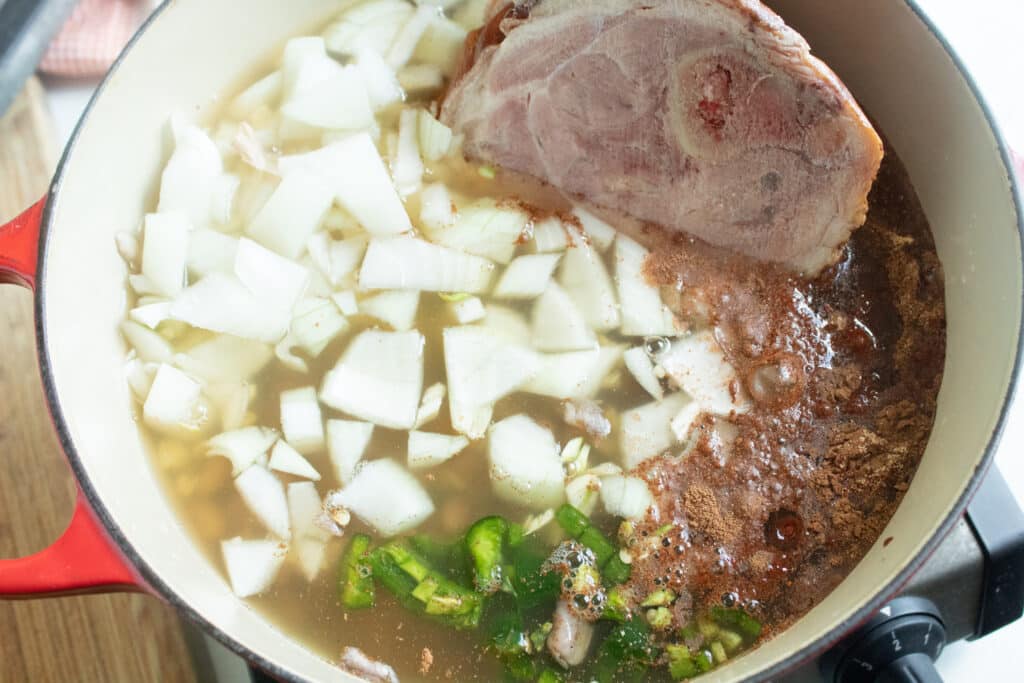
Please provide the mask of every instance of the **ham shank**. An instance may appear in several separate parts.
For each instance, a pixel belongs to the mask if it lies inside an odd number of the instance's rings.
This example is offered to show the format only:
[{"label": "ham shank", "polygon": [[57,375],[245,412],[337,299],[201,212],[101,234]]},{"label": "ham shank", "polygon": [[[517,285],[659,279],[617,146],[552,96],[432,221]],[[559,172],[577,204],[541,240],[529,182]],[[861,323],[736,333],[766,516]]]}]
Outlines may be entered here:
[{"label": "ham shank", "polygon": [[812,56],[805,40],[758,0],[524,0],[494,8],[489,25],[469,38],[462,66],[442,104],[441,119],[464,136],[464,153],[470,158],[535,177],[580,200],[762,260],[775,262],[809,276],[835,261],[850,233],[865,221],[868,193],[884,154],[881,140],[846,88],[824,63]]}]

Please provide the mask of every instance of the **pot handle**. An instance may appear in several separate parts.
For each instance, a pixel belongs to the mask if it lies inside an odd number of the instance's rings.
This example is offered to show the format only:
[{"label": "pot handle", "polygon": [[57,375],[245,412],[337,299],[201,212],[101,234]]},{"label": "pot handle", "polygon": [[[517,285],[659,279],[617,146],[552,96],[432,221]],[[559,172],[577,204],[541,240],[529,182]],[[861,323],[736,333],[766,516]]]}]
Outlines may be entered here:
[{"label": "pot handle", "polygon": [[[61,536],[48,548],[27,557],[15,559],[0,559],[0,598],[23,598],[108,591],[143,590],[142,580],[119,552],[95,517],[79,488],[74,511],[70,524]],[[0,226],[0,283],[18,284],[34,289],[41,220],[45,204],[45,197],[8,224]]]}]

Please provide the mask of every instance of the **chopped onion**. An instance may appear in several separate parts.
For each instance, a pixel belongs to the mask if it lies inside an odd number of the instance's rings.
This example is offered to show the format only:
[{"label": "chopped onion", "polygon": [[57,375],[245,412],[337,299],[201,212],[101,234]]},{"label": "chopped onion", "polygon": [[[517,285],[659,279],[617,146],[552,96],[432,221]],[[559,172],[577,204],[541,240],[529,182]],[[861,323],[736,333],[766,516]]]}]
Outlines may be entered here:
[{"label": "chopped onion", "polygon": [[288,541],[291,537],[288,506],[284,486],[269,470],[258,464],[253,464],[235,478],[235,486],[246,505],[262,524],[272,533],[279,538]]},{"label": "chopped onion", "polygon": [[350,482],[340,491],[331,496],[331,501],[341,504],[383,536],[394,536],[415,528],[433,514],[435,508],[428,494],[416,479],[406,469],[389,459],[381,459],[365,463]]},{"label": "chopped onion", "polygon": [[557,285],[551,284],[533,305],[531,323],[531,336],[533,347],[545,351],[572,351],[596,348],[597,340],[593,332],[589,327],[583,315],[563,289]]},{"label": "chopped onion", "polygon": [[145,218],[142,263],[141,271],[150,281],[158,294],[173,297],[183,289],[186,277],[186,263],[188,248],[190,226],[187,214],[181,210],[167,213],[147,214]]},{"label": "chopped onion", "polygon": [[559,283],[582,313],[589,326],[596,331],[606,331],[618,328],[621,322],[619,305],[611,279],[599,254],[586,245],[581,244],[568,249],[563,260],[559,275]]},{"label": "chopped onion", "polygon": [[360,287],[364,289],[412,289],[424,291],[481,293],[488,289],[495,267],[493,263],[485,259],[410,237],[399,237],[388,239],[376,239],[371,241],[360,271]]},{"label": "chopped onion", "polygon": [[694,423],[702,412],[701,404],[696,401],[691,401],[684,406],[671,420],[670,427],[678,442],[685,442]]},{"label": "chopped onion", "polygon": [[202,277],[211,273],[216,272],[232,274],[238,246],[238,238],[214,230],[204,229],[195,229],[190,234],[188,242],[187,263],[188,271],[196,277]]},{"label": "chopped onion", "polygon": [[446,17],[441,13],[436,13],[431,19],[422,38],[417,44],[413,54],[413,59],[418,62],[437,65],[447,75],[452,77],[462,55],[467,35],[467,30]]},{"label": "chopped onion", "polygon": [[421,185],[424,168],[420,153],[418,131],[419,116],[417,110],[406,108],[399,114],[399,134],[397,146],[392,166],[394,183],[401,196],[405,197],[418,191]]},{"label": "chopped onion", "polygon": [[418,136],[420,153],[425,161],[435,162],[446,156],[450,150],[453,138],[452,130],[440,122],[426,110],[418,110]]},{"label": "chopped onion", "polygon": [[637,382],[643,388],[656,400],[661,400],[664,395],[664,391],[659,380],[655,374],[654,366],[646,350],[641,347],[635,347],[628,350],[624,353],[625,365]]},{"label": "chopped onion", "polygon": [[420,293],[414,290],[399,290],[395,291],[386,291],[364,299],[360,304],[360,312],[385,322],[397,331],[408,331],[413,327],[419,305]]},{"label": "chopped onion", "polygon": [[439,382],[432,385],[425,390],[421,399],[414,425],[414,428],[417,429],[437,418],[439,414],[446,392],[446,388],[445,384]]},{"label": "chopped onion", "polygon": [[221,334],[194,346],[185,352],[174,357],[176,365],[190,374],[207,382],[218,383],[245,381],[250,380],[266,366],[274,355],[267,344],[226,334]]},{"label": "chopped onion", "polygon": [[403,100],[403,92],[394,71],[377,51],[370,49],[363,49],[358,52],[355,64],[363,80],[372,108],[376,111]]},{"label": "chopped onion", "polygon": [[235,274],[240,282],[257,297],[262,306],[289,314],[308,286],[309,278],[309,270],[248,239],[243,238],[239,241],[234,270]]},{"label": "chopped onion", "polygon": [[504,271],[495,288],[493,295],[498,298],[515,299],[530,299],[540,296],[547,288],[555,268],[562,257],[558,254],[535,254],[520,256],[514,259]]},{"label": "chopped onion", "polygon": [[648,282],[643,271],[648,251],[638,243],[620,234],[615,243],[615,278],[618,291],[622,318],[621,333],[630,336],[674,336],[677,332],[673,316],[663,303],[658,288]]},{"label": "chopped onion", "polygon": [[562,221],[557,216],[551,216],[535,223],[533,234],[534,249],[539,253],[565,251],[572,241]]},{"label": "chopped onion", "polygon": [[630,470],[646,460],[669,450],[677,441],[670,426],[671,421],[691,399],[685,394],[680,392],[666,397],[661,401],[652,402],[623,413],[620,419],[619,444],[624,468]]},{"label": "chopped onion", "polygon": [[334,419],[327,421],[327,435],[328,451],[338,478],[343,484],[348,483],[353,478],[364,455],[374,430],[374,425],[368,422]]},{"label": "chopped onion", "polygon": [[332,300],[342,314],[346,316],[352,316],[359,313],[359,306],[354,292],[350,290],[345,290],[332,295]]},{"label": "chopped onion", "polygon": [[553,509],[550,508],[534,515],[528,515],[522,524],[524,536],[533,534],[554,520],[555,515]]},{"label": "chopped onion", "polygon": [[157,287],[146,276],[139,274],[130,274],[128,277],[129,285],[134,292],[140,296],[153,296],[158,295]]},{"label": "chopped onion", "polygon": [[266,203],[248,226],[247,232],[256,241],[288,259],[297,259],[305,249],[306,243],[322,222],[333,201],[334,191],[317,175],[309,171],[301,170],[290,173],[285,177]]},{"label": "chopped onion", "polygon": [[436,183],[425,186],[420,193],[420,221],[428,232],[435,232],[454,225],[455,219],[455,210],[453,202],[447,187],[440,183]]},{"label": "chopped onion", "polygon": [[319,472],[297,451],[283,439],[273,444],[273,448],[270,452],[270,462],[266,464],[271,470],[319,481]]},{"label": "chopped onion", "polygon": [[307,243],[307,248],[313,263],[329,282],[332,287],[336,287],[357,270],[367,248],[367,239],[363,236],[352,237],[339,241],[333,241],[323,232],[317,232]]},{"label": "chopped onion", "polygon": [[202,329],[231,334],[241,337],[275,344],[286,333],[290,319],[290,313],[268,306],[268,302],[259,298],[235,277],[218,273],[212,273],[186,289],[173,301],[170,311],[171,318]]},{"label": "chopped onion", "polygon": [[598,392],[605,377],[615,366],[621,357],[621,346],[608,346],[595,349],[555,354],[540,354],[540,369],[533,378],[523,386],[522,390],[531,393],[563,399],[578,398],[590,398]]},{"label": "chopped onion", "polygon": [[225,457],[231,462],[233,469],[233,475],[237,475],[254,463],[263,458],[279,436],[276,430],[264,427],[251,426],[218,434],[207,441],[206,446],[208,455]]},{"label": "chopped onion", "polygon": [[139,306],[129,311],[129,318],[151,329],[156,329],[158,325],[169,317],[170,307],[170,301],[160,301]]},{"label": "chopped onion", "polygon": [[488,438],[488,452],[492,485],[496,494],[505,501],[538,510],[554,507],[563,502],[565,496],[563,475],[558,446],[551,432],[525,415],[514,415],[495,424],[490,428]]},{"label": "chopped onion", "polygon": [[462,209],[456,214],[454,226],[429,234],[431,239],[439,244],[505,264],[511,261],[518,243],[529,224],[529,216],[522,210],[517,207],[501,206],[490,200],[483,200]]},{"label": "chopped onion", "polygon": [[389,173],[369,134],[365,132],[353,135],[313,152],[283,158],[278,162],[284,176],[303,168],[312,171],[320,176],[335,193],[336,200],[370,233],[376,235],[397,235],[411,230],[411,223]]},{"label": "chopped onion", "polygon": [[426,30],[438,15],[438,11],[435,7],[419,6],[398,32],[385,57],[390,66],[396,70],[402,67],[409,61]]},{"label": "chopped onion", "polygon": [[440,68],[431,64],[415,64],[406,66],[398,71],[397,76],[400,85],[410,96],[434,91],[440,88],[444,83],[444,75]]},{"label": "chopped onion", "polygon": [[427,469],[443,463],[449,460],[469,445],[469,440],[464,436],[456,436],[418,431],[409,431],[408,446],[408,468],[413,469]]},{"label": "chopped onion", "polygon": [[243,598],[255,595],[267,589],[274,581],[287,552],[287,547],[275,540],[243,540],[240,536],[221,542],[222,554],[232,589],[236,596]]},{"label": "chopped onion", "polygon": [[200,397],[201,391],[200,384],[176,368],[167,364],[160,364],[143,407],[143,419],[148,426],[164,432],[172,432],[182,429],[196,431],[205,417],[201,411]]},{"label": "chopped onion", "polygon": [[331,300],[324,298],[307,298],[299,302],[295,307],[289,335],[290,342],[306,351],[311,357],[318,357],[332,340],[349,329],[349,323],[339,312],[336,306]]},{"label": "chopped onion", "polygon": [[274,71],[251,85],[234,98],[228,109],[228,114],[236,119],[242,120],[248,118],[254,110],[262,106],[272,107],[276,105],[280,99],[283,85],[283,77],[281,71]]},{"label": "chopped onion", "polygon": [[632,520],[638,520],[646,516],[648,510],[654,503],[654,499],[646,482],[638,477],[611,476],[601,479],[600,494],[604,507],[608,514]]},{"label": "chopped onion", "polygon": [[115,243],[119,254],[122,258],[129,266],[133,266],[137,261],[139,254],[139,235],[134,232],[124,231],[120,231],[115,236]]},{"label": "chopped onion", "polygon": [[225,431],[238,429],[245,426],[249,406],[254,394],[254,387],[244,382],[232,382],[228,383],[210,384],[203,389],[205,394],[215,406],[220,417],[220,428]]},{"label": "chopped onion", "polygon": [[456,431],[475,439],[483,436],[491,415],[490,409],[496,401],[514,391],[534,377],[540,365],[537,355],[529,349],[513,344],[485,328],[476,326],[446,328],[443,333],[445,362],[452,424]]},{"label": "chopped onion", "polygon": [[281,73],[283,77],[282,90],[285,97],[290,96],[295,90],[299,80],[299,76],[303,67],[307,62],[318,60],[327,56],[327,50],[325,41],[322,37],[308,36],[304,36],[287,40],[283,52]]},{"label": "chopped onion", "polygon": [[130,347],[136,351],[138,355],[143,361],[151,363],[160,363],[169,362],[172,358],[174,353],[173,348],[169,342],[154,331],[135,322],[127,320],[121,323],[120,329]]},{"label": "chopped onion", "polygon": [[749,404],[740,387],[735,370],[726,358],[712,331],[705,330],[672,341],[668,349],[657,356],[657,360],[672,380],[707,411],[727,416],[731,411],[744,412],[749,409]]},{"label": "chopped onion", "polygon": [[134,398],[140,403],[144,402],[151,388],[156,370],[156,366],[144,362],[138,358],[132,358],[127,361],[125,368],[125,375]]},{"label": "chopped onion", "polygon": [[481,300],[477,297],[470,297],[459,301],[451,302],[447,305],[456,321],[460,324],[467,324],[481,320],[486,316],[486,310]]},{"label": "chopped onion", "polygon": [[293,544],[295,549],[300,568],[307,581],[312,582],[318,576],[326,557],[327,542],[308,537],[303,537],[295,540]]},{"label": "chopped onion", "polygon": [[160,196],[157,212],[163,214],[181,210],[187,215],[189,224],[195,228],[210,227],[214,221],[215,196],[224,188],[218,181],[223,172],[223,163],[218,149],[206,133],[196,126],[174,119],[171,123],[175,141],[175,150],[165,166],[161,177]]},{"label": "chopped onion", "polygon": [[565,489],[566,498],[569,503],[586,515],[591,515],[596,507],[602,487],[602,480],[591,474],[583,474],[573,478],[566,484]]},{"label": "chopped onion", "polygon": [[355,55],[368,48],[382,55],[387,53],[399,31],[414,11],[413,6],[402,0],[380,0],[373,2],[365,2],[354,5],[343,14],[339,21],[329,26],[324,34],[327,47],[332,53]]},{"label": "chopped onion", "polygon": [[287,487],[287,498],[290,521],[293,537],[297,539],[307,537],[324,542],[330,538],[330,534],[315,522],[323,511],[322,502],[314,484],[310,481],[290,483]]},{"label": "chopped onion", "polygon": [[529,325],[524,315],[510,308],[498,305],[492,304],[487,307],[488,316],[482,321],[481,325],[492,333],[512,344],[524,347],[530,347],[531,335]]},{"label": "chopped onion", "polygon": [[325,404],[359,418],[393,429],[410,429],[415,422],[423,381],[423,356],[424,338],[418,331],[400,332],[387,332],[369,330],[361,333],[354,339],[338,363],[325,377],[320,397]]},{"label": "chopped onion", "polygon": [[465,0],[456,7],[452,15],[454,20],[461,26],[468,31],[472,31],[481,27],[485,24],[490,16],[489,11],[491,4],[491,0]]},{"label": "chopped onion", "polygon": [[606,251],[612,244],[617,234],[615,229],[606,222],[585,209],[578,206],[573,209],[573,214],[579,221],[584,232],[590,239],[591,244],[599,251]]},{"label": "chopped onion", "polygon": [[280,414],[282,430],[285,440],[299,452],[305,454],[313,453],[323,449],[325,442],[321,413],[315,388],[311,386],[284,391],[280,394]]},{"label": "chopped onion", "polygon": [[311,55],[300,64],[296,72],[291,92],[287,93],[281,111],[284,120],[331,130],[362,130],[373,126],[375,122],[369,96],[362,73],[356,65],[343,66],[326,55]]}]

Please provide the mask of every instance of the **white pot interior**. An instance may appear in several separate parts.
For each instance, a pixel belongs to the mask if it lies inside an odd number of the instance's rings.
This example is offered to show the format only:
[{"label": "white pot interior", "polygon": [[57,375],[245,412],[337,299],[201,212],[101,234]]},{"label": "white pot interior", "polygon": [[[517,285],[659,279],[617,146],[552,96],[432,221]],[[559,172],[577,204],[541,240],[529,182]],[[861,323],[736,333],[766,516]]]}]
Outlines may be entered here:
[{"label": "white pot interior", "polygon": [[[348,680],[337,669],[283,635],[234,597],[223,579],[193,546],[158,486],[133,420],[122,368],[125,348],[116,329],[126,310],[125,268],[114,247],[114,234],[134,228],[155,199],[159,170],[168,153],[166,120],[172,111],[212,112],[222,97],[277,50],[286,38],[312,28],[346,4],[345,0],[172,0],[135,45],[101,92],[68,157],[52,212],[46,259],[41,272],[47,345],[57,401],[89,485],[136,555],[169,590],[229,637],[293,675],[316,680]],[[883,537],[894,537],[886,548],[880,542],[839,588],[788,632],[709,677],[708,681],[746,677],[778,663],[837,627],[903,571],[951,512],[981,462],[997,424],[1013,371],[1021,312],[1021,247],[1008,175],[985,115],[951,58],[910,7],[894,0],[775,0],[769,3],[810,41],[880,125],[908,167],[933,228],[945,271],[948,314],[948,355],[934,434],[915,480]]]}]

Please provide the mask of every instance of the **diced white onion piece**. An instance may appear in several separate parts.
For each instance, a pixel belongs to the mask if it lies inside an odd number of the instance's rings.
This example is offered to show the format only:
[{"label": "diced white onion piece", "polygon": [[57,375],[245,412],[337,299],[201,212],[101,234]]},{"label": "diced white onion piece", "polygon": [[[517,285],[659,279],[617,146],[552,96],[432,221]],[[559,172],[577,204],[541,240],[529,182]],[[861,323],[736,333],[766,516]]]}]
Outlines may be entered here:
[{"label": "diced white onion piece", "polygon": [[297,539],[307,537],[322,541],[328,540],[331,535],[316,523],[316,519],[323,511],[322,502],[314,484],[310,481],[290,483],[287,487],[287,495],[289,514],[293,538]]},{"label": "diced white onion piece", "polygon": [[599,251],[606,251],[612,244],[617,234],[615,229],[606,222],[582,207],[576,206],[573,211],[573,214],[580,222],[582,229],[590,239],[591,244]]},{"label": "diced white onion piece", "polygon": [[302,170],[287,175],[249,225],[247,231],[248,235],[261,244],[289,259],[297,259],[302,253],[311,235],[317,230],[333,200],[334,192],[317,174]]},{"label": "diced white onion piece", "polygon": [[615,279],[618,291],[622,321],[621,332],[629,336],[673,336],[677,333],[673,315],[663,303],[658,288],[648,282],[643,271],[648,251],[638,243],[620,234],[615,242]]},{"label": "diced white onion piece", "polygon": [[622,474],[623,470],[621,466],[615,463],[610,462],[606,462],[595,466],[587,470],[587,473],[600,477]]},{"label": "diced white onion piece", "polygon": [[251,426],[218,434],[207,441],[206,446],[209,455],[226,457],[231,463],[233,468],[233,474],[237,475],[264,456],[278,438],[276,430],[264,427]]},{"label": "diced white onion piece", "polygon": [[190,226],[187,214],[181,210],[167,213],[147,214],[144,223],[143,251],[141,272],[146,276],[156,289],[156,293],[171,297],[175,296],[184,288]]},{"label": "diced white onion piece", "polygon": [[270,462],[266,464],[271,470],[319,481],[319,472],[297,451],[283,439],[273,444],[273,448],[270,452]]},{"label": "diced white onion piece", "polygon": [[284,486],[269,470],[258,464],[253,464],[235,478],[235,487],[248,508],[271,533],[284,540],[290,540],[291,534],[288,506]]},{"label": "diced white onion piece", "polygon": [[352,316],[358,314],[359,310],[358,302],[355,293],[350,290],[346,290],[332,294],[332,299],[340,312],[346,316]]},{"label": "diced white onion piece", "polygon": [[134,264],[137,260],[139,253],[139,236],[136,232],[120,231],[115,236],[115,243],[119,254],[126,263],[130,265]]},{"label": "diced white onion piece", "polygon": [[189,272],[195,276],[202,277],[213,272],[218,272],[228,274],[232,274],[238,246],[238,238],[211,229],[196,229],[190,232],[187,256],[187,267]]},{"label": "diced white onion piece", "polygon": [[487,199],[462,209],[455,215],[455,222],[451,227],[429,234],[431,240],[439,244],[505,264],[512,260],[518,242],[529,225],[529,217],[521,208],[510,206],[500,206]]},{"label": "diced white onion piece", "polygon": [[446,17],[439,13],[433,16],[422,38],[416,46],[413,55],[415,61],[423,63],[436,64],[447,75],[452,76],[462,55],[467,35],[467,30]]},{"label": "diced white onion piece", "polygon": [[469,445],[469,440],[464,436],[456,436],[418,431],[409,431],[407,456],[409,469],[427,469],[441,464],[449,460]]},{"label": "diced white onion piece", "polygon": [[684,406],[672,419],[670,426],[673,433],[679,442],[685,442],[694,423],[699,416],[703,412],[700,404],[696,401],[691,401]]},{"label": "diced white onion piece", "polygon": [[335,193],[336,200],[370,233],[376,235],[397,235],[411,230],[411,223],[385,164],[369,134],[364,132],[352,135],[321,149],[309,153],[282,158],[278,164],[285,176],[302,167],[319,175]]},{"label": "diced white onion piece", "polygon": [[550,508],[542,512],[532,515],[528,515],[522,524],[523,528],[523,535],[529,535],[536,532],[554,520],[555,515],[553,509]]},{"label": "diced white onion piece", "polygon": [[146,276],[139,274],[130,274],[128,277],[129,285],[134,292],[140,296],[158,296],[158,289]]},{"label": "diced white onion piece", "polygon": [[158,325],[169,317],[170,307],[170,301],[160,301],[155,303],[151,303],[139,306],[129,311],[129,318],[151,329],[155,329]]},{"label": "diced white onion piece", "polygon": [[227,225],[231,220],[235,197],[240,187],[241,180],[237,175],[225,173],[214,178],[214,186],[211,195],[211,217],[214,224],[221,225]]},{"label": "diced white onion piece", "polygon": [[453,202],[447,187],[440,183],[436,183],[425,186],[420,193],[420,221],[428,232],[435,232],[451,226],[455,221],[455,211]]},{"label": "diced white onion piece", "polygon": [[590,398],[597,394],[604,379],[618,363],[622,354],[622,346],[607,346],[596,349],[554,354],[540,354],[541,365],[535,376],[523,386],[522,390],[531,393],[563,399],[576,398]]},{"label": "diced white onion piece", "polygon": [[495,288],[493,295],[498,298],[515,299],[530,299],[539,296],[547,289],[552,275],[561,257],[559,254],[546,253],[520,256],[514,259],[504,271]]},{"label": "diced white onion piece", "polygon": [[449,303],[448,306],[452,313],[456,321],[460,324],[467,324],[481,320],[486,316],[486,310],[481,300],[477,297],[471,297]]},{"label": "diced white onion piece", "polygon": [[618,301],[612,281],[600,255],[584,243],[567,249],[559,274],[559,283],[582,313],[589,326],[596,331],[608,331],[619,327],[621,320]]},{"label": "diced white onion piece", "polygon": [[249,86],[236,97],[229,106],[228,111],[229,115],[239,120],[247,118],[253,111],[262,106],[274,107],[280,99],[283,85],[283,77],[281,71],[274,71]]},{"label": "diced white onion piece", "polygon": [[240,282],[254,294],[265,307],[290,313],[308,285],[309,277],[308,269],[246,238],[242,238],[239,242],[234,271]]},{"label": "diced white onion piece", "polygon": [[301,374],[308,374],[309,370],[308,363],[294,352],[297,346],[290,333],[275,346],[275,355],[284,367]]},{"label": "diced white onion piece", "polygon": [[573,506],[588,516],[592,514],[597,504],[601,489],[601,479],[592,474],[582,474],[571,479],[565,486],[566,500]]},{"label": "diced white onion piece", "polygon": [[435,508],[428,494],[412,474],[391,459],[381,459],[365,463],[350,482],[339,492],[332,495],[331,500],[345,507],[383,536],[394,536],[415,528],[431,515]]},{"label": "diced white onion piece", "polygon": [[419,115],[416,109],[405,108],[399,115],[399,134],[396,152],[393,163],[393,177],[395,185],[401,196],[405,197],[418,191],[421,185],[424,167],[420,154],[418,130]]},{"label": "diced white onion piece", "polygon": [[307,243],[307,249],[311,259],[316,267],[333,287],[339,286],[343,280],[356,271],[366,250],[367,240],[362,236],[353,237],[338,241],[331,240],[325,232],[318,232],[311,237]]},{"label": "diced white onion piece", "polygon": [[488,260],[411,237],[371,240],[360,271],[359,281],[361,289],[403,289],[440,292],[457,292],[478,293],[485,292],[489,287],[495,268],[494,264]]},{"label": "diced white onion piece", "polygon": [[363,81],[372,108],[376,111],[402,100],[403,92],[394,71],[377,51],[369,49],[364,49],[358,52],[355,64]]},{"label": "diced white onion piece", "polygon": [[407,93],[412,95],[425,93],[439,89],[444,84],[444,75],[440,68],[431,64],[415,64],[406,66],[398,71],[397,76],[399,84]]},{"label": "diced white onion piece", "polygon": [[326,557],[327,542],[308,537],[303,537],[295,540],[293,544],[301,570],[307,581],[311,582],[318,576]]},{"label": "diced white onion piece", "polygon": [[418,110],[418,132],[419,146],[422,157],[425,161],[435,162],[446,156],[450,149],[453,137],[452,130],[440,122],[426,110]]},{"label": "diced white onion piece", "polygon": [[623,413],[620,419],[619,440],[620,452],[624,468],[629,471],[646,460],[669,450],[677,441],[670,426],[671,421],[691,399],[685,394],[681,392],[666,397],[661,401],[649,403]]},{"label": "diced white onion piece", "polygon": [[445,384],[439,382],[432,385],[425,390],[421,399],[417,414],[416,420],[413,427],[417,429],[437,418],[440,412],[441,407],[446,394],[446,388]]},{"label": "diced white onion piece", "polygon": [[323,35],[327,46],[332,53],[355,55],[367,48],[382,55],[386,54],[402,27],[414,11],[412,5],[402,0],[383,0],[356,4],[346,11],[337,22],[329,26]]},{"label": "diced white onion piece", "polygon": [[465,0],[456,7],[452,13],[452,17],[459,25],[468,30],[473,30],[479,28],[484,25],[490,16],[489,12],[492,3],[488,0]]},{"label": "diced white onion piece", "polygon": [[126,362],[125,371],[125,376],[134,397],[139,403],[143,403],[150,390],[155,374],[155,368],[150,364],[144,362],[138,358],[132,358]]},{"label": "diced white onion piece", "polygon": [[500,305],[490,304],[487,308],[487,317],[479,324],[507,342],[518,346],[529,347],[531,339],[531,335],[528,322],[524,315],[517,311]]},{"label": "diced white onion piece", "polygon": [[267,589],[274,581],[287,552],[287,547],[283,547],[278,540],[243,540],[240,536],[221,542],[222,554],[232,589],[236,596],[243,598],[255,595]]},{"label": "diced white onion piece", "polygon": [[360,301],[360,313],[373,317],[386,323],[397,331],[407,331],[413,328],[419,305],[420,292],[413,290],[399,290],[395,291],[385,291]]},{"label": "diced white onion piece", "polygon": [[249,123],[243,122],[238,126],[236,134],[230,142],[230,153],[237,154],[242,161],[254,169],[276,175],[276,164],[272,162],[271,158],[264,146],[263,142]]},{"label": "diced white onion piece", "polygon": [[271,349],[267,344],[226,334],[222,334],[193,346],[188,351],[175,356],[175,363],[181,368],[192,375],[208,382],[215,383],[237,382],[249,380],[262,370],[273,357]]},{"label": "diced white onion piece", "polygon": [[490,428],[488,436],[488,452],[492,485],[496,494],[505,501],[538,510],[555,507],[565,500],[564,477],[557,443],[550,431],[524,415],[514,415],[495,424]]},{"label": "diced white onion piece", "polygon": [[170,312],[171,318],[185,322],[195,327],[270,343],[275,343],[285,335],[290,321],[290,313],[268,306],[268,302],[259,298],[235,277],[218,273],[212,273],[186,289],[173,301]]},{"label": "diced white onion piece", "polygon": [[653,364],[644,348],[640,347],[634,347],[626,351],[623,355],[626,367],[641,387],[647,391],[654,399],[661,400],[664,395],[664,391],[655,373]]},{"label": "diced white onion piece", "polygon": [[368,422],[334,419],[327,421],[327,433],[328,451],[338,479],[344,484],[349,482],[353,478],[366,450],[373,433],[374,425]]},{"label": "diced white onion piece", "polygon": [[152,330],[133,321],[127,320],[121,323],[120,329],[130,347],[134,349],[143,361],[151,363],[158,363],[169,362],[173,356],[173,348],[167,340]]},{"label": "diced white onion piece", "polygon": [[424,338],[418,331],[400,332],[387,332],[369,330],[361,333],[353,340],[338,363],[325,377],[320,396],[325,404],[359,418],[393,429],[410,429],[415,422],[423,381],[423,358]]},{"label": "diced white onion piece", "polygon": [[330,57],[321,56],[306,59],[298,70],[292,92],[288,94],[281,108],[281,113],[285,120],[331,130],[363,130],[374,125],[373,111],[362,73],[355,65],[342,66]]},{"label": "diced white onion piece", "polygon": [[195,430],[203,416],[200,413],[200,399],[201,389],[200,384],[173,366],[162,363],[157,371],[143,407],[143,419],[148,426],[163,431],[172,431],[182,428],[189,430]]},{"label": "diced white onion piece", "polygon": [[280,416],[284,439],[299,452],[305,454],[313,453],[323,449],[325,443],[322,418],[316,391],[313,386],[283,391],[280,396]]},{"label": "diced white onion piece", "polygon": [[300,301],[295,307],[290,332],[290,337],[294,344],[304,350],[313,357],[319,356],[329,343],[349,328],[349,322],[342,316],[333,302],[325,298],[308,298]]},{"label": "diced white onion piece", "polygon": [[282,89],[285,96],[290,95],[296,88],[302,68],[307,62],[318,60],[328,55],[324,38],[312,36],[303,36],[287,40],[283,52],[281,73],[283,77]]},{"label": "diced white onion piece", "polygon": [[491,407],[498,400],[514,391],[534,377],[540,365],[539,357],[532,350],[517,345],[485,328],[476,326],[446,328],[443,333],[444,351],[452,426],[459,432],[474,439],[482,437],[491,415]]},{"label": "diced white onion piece", "polygon": [[646,516],[648,510],[654,503],[654,499],[646,482],[638,477],[610,476],[601,480],[600,494],[605,510],[611,515],[625,518],[631,520],[638,520]]},{"label": "diced white onion piece", "polygon": [[204,393],[214,405],[220,418],[220,428],[225,431],[238,429],[244,426],[250,403],[253,397],[253,387],[244,382],[231,382],[227,383],[209,384],[204,388]]},{"label": "diced white onion piece", "polygon": [[202,129],[174,118],[171,123],[175,141],[175,149],[161,175],[160,197],[157,212],[163,214],[181,210],[187,215],[189,224],[195,228],[209,227],[213,223],[215,195],[223,189],[218,180],[223,172],[223,164],[218,148]]},{"label": "diced white onion piece", "polygon": [[555,216],[551,216],[535,223],[533,236],[534,248],[538,253],[555,252],[565,251],[572,241],[560,219]]},{"label": "diced white onion piece", "polygon": [[533,347],[545,351],[571,351],[597,348],[597,339],[581,312],[562,288],[552,283],[535,302],[532,309],[531,326],[531,336]]},{"label": "diced white onion piece", "polygon": [[672,380],[706,410],[721,415],[728,415],[731,411],[744,412],[750,407],[737,379],[735,370],[726,358],[712,331],[706,330],[673,340],[668,350],[660,354],[656,359]]},{"label": "diced white onion piece", "polygon": [[438,10],[434,7],[424,6],[419,6],[398,32],[385,57],[392,68],[396,70],[402,67],[409,61],[426,30],[438,14]]}]

